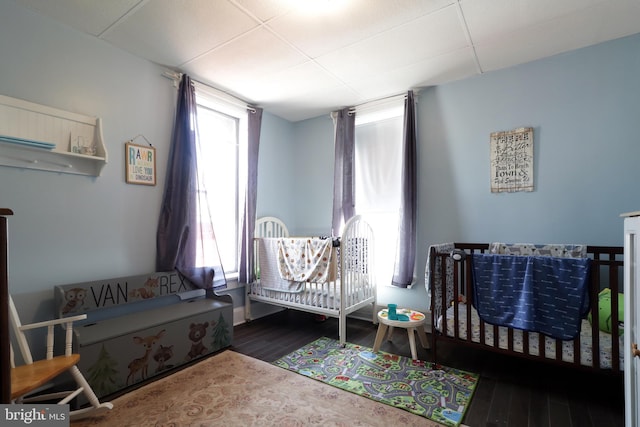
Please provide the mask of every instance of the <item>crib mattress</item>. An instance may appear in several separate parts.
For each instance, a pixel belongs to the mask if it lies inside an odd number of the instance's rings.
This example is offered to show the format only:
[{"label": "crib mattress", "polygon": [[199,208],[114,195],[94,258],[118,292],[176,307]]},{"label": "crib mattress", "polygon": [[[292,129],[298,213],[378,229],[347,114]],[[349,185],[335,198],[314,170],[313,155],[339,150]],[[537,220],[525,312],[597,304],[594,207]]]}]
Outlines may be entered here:
[{"label": "crib mattress", "polygon": [[[580,344],[581,348],[580,363],[585,366],[593,366],[592,339],[592,329],[590,323],[583,318],[580,335]],[[599,331],[600,355],[600,367],[604,369],[612,369],[612,335]],[[467,306],[461,302],[458,306],[458,335],[466,338],[468,329],[467,320]],[[471,340],[480,344],[480,319],[476,311],[472,306],[471,311]],[[562,341],[562,360],[570,363],[574,362],[574,341]],[[529,335],[529,355],[540,356],[539,334],[532,331]],[[552,359],[556,359],[556,340],[545,336],[545,357]],[[521,330],[513,329],[513,347],[515,352],[523,353],[523,334]],[[498,327],[498,347],[502,349],[508,349],[508,329],[504,327]],[[455,329],[454,316],[454,306],[447,309],[447,336],[453,337]],[[493,325],[485,323],[485,344],[493,347],[494,338],[493,333],[494,329]],[[437,322],[437,329],[442,333],[442,315]],[[625,348],[623,337],[619,337],[619,349]],[[623,355],[620,351],[620,367],[623,367]]]}]

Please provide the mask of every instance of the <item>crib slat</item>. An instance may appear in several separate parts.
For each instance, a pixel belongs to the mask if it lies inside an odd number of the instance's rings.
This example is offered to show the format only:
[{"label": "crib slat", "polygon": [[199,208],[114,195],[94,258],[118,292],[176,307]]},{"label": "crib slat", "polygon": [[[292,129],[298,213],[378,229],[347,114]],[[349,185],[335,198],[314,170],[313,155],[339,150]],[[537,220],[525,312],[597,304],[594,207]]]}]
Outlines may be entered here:
[{"label": "crib slat", "polygon": [[473,299],[472,284],[470,278],[472,277],[471,272],[471,266],[469,262],[464,262],[460,267],[464,266],[462,282],[465,284],[464,293],[465,297],[466,311],[467,336],[467,340],[471,342],[473,339],[473,328],[468,325],[472,325],[472,314],[471,307],[472,309]]},{"label": "crib slat", "polygon": [[[443,321],[442,325],[443,329],[443,335],[446,337],[448,334],[448,323],[446,320],[446,315],[448,300],[446,279],[446,259],[444,255],[439,256],[441,267],[441,271],[445,273],[441,275],[440,285],[441,293],[441,303],[440,312],[443,317]],[[454,283],[456,283],[455,278],[454,279]]]},{"label": "crib slat", "polygon": [[[460,283],[460,276],[459,267],[455,265],[454,269],[454,275],[453,282],[454,280],[453,293],[453,299],[452,303],[454,308],[453,312],[454,318],[454,336],[456,339],[460,337],[459,320],[458,303],[459,305],[458,298],[458,291],[459,287],[458,283]],[[446,317],[446,310],[444,314]]]},{"label": "crib slat", "polygon": [[[598,298],[598,294],[600,290],[600,253],[595,253],[593,261],[594,266],[591,271],[591,283],[589,292],[590,294],[591,308],[592,320],[591,324],[592,334],[592,349],[599,349],[599,319]],[[592,361],[594,369],[600,369],[600,354],[597,350],[593,355]]]}]

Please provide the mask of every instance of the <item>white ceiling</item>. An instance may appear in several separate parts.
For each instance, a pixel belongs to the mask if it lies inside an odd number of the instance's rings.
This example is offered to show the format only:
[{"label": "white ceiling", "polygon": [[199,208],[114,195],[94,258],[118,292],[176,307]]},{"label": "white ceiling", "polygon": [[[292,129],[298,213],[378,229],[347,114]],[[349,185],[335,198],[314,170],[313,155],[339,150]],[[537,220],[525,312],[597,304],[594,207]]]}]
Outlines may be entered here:
[{"label": "white ceiling", "polygon": [[189,74],[192,78],[233,95],[290,121],[311,118],[345,107],[514,65],[640,32],[640,0],[15,0],[16,2],[132,53],[177,71]]}]

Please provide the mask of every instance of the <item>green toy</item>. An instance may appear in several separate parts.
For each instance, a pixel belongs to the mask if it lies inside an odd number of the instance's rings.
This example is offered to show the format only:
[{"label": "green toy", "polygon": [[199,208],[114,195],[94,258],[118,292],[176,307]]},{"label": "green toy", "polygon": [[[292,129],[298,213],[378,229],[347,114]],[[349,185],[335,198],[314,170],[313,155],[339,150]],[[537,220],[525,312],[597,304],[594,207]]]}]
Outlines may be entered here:
[{"label": "green toy", "polygon": [[[604,332],[611,333],[612,329],[611,320],[611,291],[609,288],[605,288],[599,293],[598,302],[599,316],[598,314],[599,324],[599,329]],[[619,332],[621,336],[624,332],[623,328],[624,314],[624,297],[622,293],[618,293],[618,310]],[[588,318],[589,322],[592,323],[592,316],[589,312]]]}]

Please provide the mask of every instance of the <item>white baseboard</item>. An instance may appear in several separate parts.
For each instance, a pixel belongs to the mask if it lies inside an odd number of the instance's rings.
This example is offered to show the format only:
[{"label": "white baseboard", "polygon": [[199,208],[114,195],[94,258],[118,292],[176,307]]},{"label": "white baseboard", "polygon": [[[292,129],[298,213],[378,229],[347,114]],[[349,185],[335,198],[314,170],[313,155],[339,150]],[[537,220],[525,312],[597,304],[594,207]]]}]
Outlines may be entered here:
[{"label": "white baseboard", "polygon": [[[258,319],[265,316],[284,310],[284,308],[275,305],[267,304],[256,302],[251,302],[251,316],[252,320]],[[233,318],[234,326],[245,323],[246,322],[245,313],[245,306],[235,307],[233,313]]]},{"label": "white baseboard", "polygon": [[236,326],[240,324],[245,323],[245,308],[243,307],[235,307],[233,311],[233,325]]},{"label": "white baseboard", "polygon": [[[251,306],[251,316],[254,320],[274,313],[285,309],[278,306],[268,304],[253,302]],[[351,314],[347,317],[368,321],[373,321],[373,307],[365,307]],[[233,325],[236,326],[246,322],[245,315],[245,306],[235,307],[233,311]],[[426,333],[431,333],[431,319],[427,314],[427,320],[425,324]]]}]

